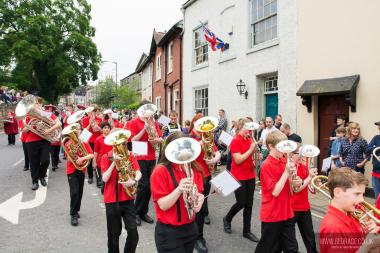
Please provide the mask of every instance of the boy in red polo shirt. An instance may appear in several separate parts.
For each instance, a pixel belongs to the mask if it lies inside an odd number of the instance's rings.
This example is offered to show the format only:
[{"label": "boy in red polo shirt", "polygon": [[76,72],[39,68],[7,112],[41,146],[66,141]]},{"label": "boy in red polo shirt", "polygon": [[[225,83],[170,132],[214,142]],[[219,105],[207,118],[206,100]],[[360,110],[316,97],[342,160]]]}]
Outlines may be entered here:
[{"label": "boy in red polo shirt", "polygon": [[[292,193],[289,181],[289,170],[292,169],[286,167],[286,160],[283,154],[275,147],[279,142],[287,139],[286,135],[279,131],[274,131],[269,133],[266,140],[266,144],[270,151],[268,156],[264,162],[260,171],[260,178],[262,189],[262,203],[260,212],[261,228],[261,238],[256,248],[255,252],[259,253],[268,252],[281,252],[282,249],[285,252],[298,252],[298,245],[296,239],[295,232],[294,215],[292,207],[291,196]],[[291,183],[296,187],[301,186],[302,180],[298,178]]]},{"label": "boy in red polo shirt", "polygon": [[320,225],[320,253],[341,253],[368,252],[374,250],[377,252],[380,245],[380,237],[375,235],[380,229],[372,219],[363,221],[363,225],[349,214],[355,211],[355,206],[364,201],[363,197],[368,181],[363,174],[357,172],[347,167],[343,167],[331,171],[329,175],[328,182],[329,193],[332,198],[331,203],[328,208],[327,212]]},{"label": "boy in red polo shirt", "polygon": [[[78,170],[74,165],[68,157],[66,164],[66,174],[67,174],[70,191],[70,204],[71,226],[78,226],[78,218],[80,218],[79,214],[83,192],[84,180],[85,178],[86,168],[82,170]],[[93,158],[93,153],[91,148],[89,144],[84,142],[81,142],[87,151],[88,154],[86,156],[80,157],[76,160],[76,164],[82,164],[87,161]],[[72,143],[72,140],[68,140],[63,146],[65,153],[66,157]],[[75,134],[79,137],[80,133],[82,129],[80,124],[75,124],[77,129]],[[70,124],[68,127],[72,127]]]},{"label": "boy in red polo shirt", "polygon": [[[117,155],[114,155],[112,150],[102,155],[101,162],[102,178],[105,184],[104,187],[104,199],[106,211],[108,238],[108,252],[119,252],[119,239],[122,229],[122,221],[123,219],[128,235],[125,244],[123,252],[135,252],[139,238],[135,216],[136,216],[136,212],[134,202],[135,197],[130,197],[125,191],[124,186],[129,187],[135,184],[141,179],[141,175],[138,164],[131,152],[129,153],[130,157],[130,161],[134,170],[136,171],[136,176],[134,180],[131,179],[127,182],[122,184],[118,182],[118,176],[116,167],[113,158],[120,159]],[[128,152],[127,148],[125,144],[125,151]]]}]

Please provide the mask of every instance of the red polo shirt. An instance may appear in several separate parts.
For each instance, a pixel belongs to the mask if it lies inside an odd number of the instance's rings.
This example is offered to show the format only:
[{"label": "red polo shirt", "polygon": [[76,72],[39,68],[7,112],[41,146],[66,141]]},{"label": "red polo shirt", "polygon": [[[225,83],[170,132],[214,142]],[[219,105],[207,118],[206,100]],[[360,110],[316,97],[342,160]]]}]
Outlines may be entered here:
[{"label": "red polo shirt", "polygon": [[239,134],[237,134],[233,139],[230,145],[230,150],[232,158],[231,170],[231,174],[238,180],[247,180],[255,178],[254,166],[254,162],[251,155],[244,161],[240,164],[236,164],[234,159],[233,156],[234,153],[238,153],[242,154],[246,152],[250,147],[252,143],[252,139],[248,138],[245,138]]},{"label": "red polo shirt", "polygon": [[[68,175],[73,173],[77,170],[72,162],[67,158],[66,167],[66,174]],[[87,151],[88,154],[92,154],[93,152],[90,145],[88,143],[82,142],[82,143]],[[65,148],[66,150],[69,144],[70,146],[71,141],[72,140],[70,140],[65,143]],[[86,167],[85,169],[81,171],[84,173],[86,172]],[[67,156],[67,154],[65,150],[65,152],[66,158]]]},{"label": "red polo shirt", "polygon": [[327,212],[320,225],[320,253],[352,253],[356,252],[363,242],[365,235],[362,228],[360,223],[354,218],[340,210],[330,205],[327,210]]},{"label": "red polo shirt", "polygon": [[27,135],[30,133],[28,132],[25,133],[21,131],[24,129],[23,119],[21,119],[19,120],[20,136],[20,140],[21,142],[25,142],[27,138]]},{"label": "red polo shirt", "polygon": [[[210,172],[209,168],[204,159],[204,155],[203,146],[200,154],[195,161],[198,165],[202,168],[203,172],[205,178],[209,177],[211,175]],[[214,153],[218,151],[218,150],[215,144],[213,144],[213,147]]]},{"label": "red polo shirt", "polygon": [[94,146],[94,152],[98,153],[97,160],[96,160],[98,168],[99,167],[101,166],[101,161],[103,154],[107,153],[112,150],[112,146],[106,145],[104,142],[104,140],[105,138],[103,134],[102,135],[98,137],[95,141]]},{"label": "red polo shirt", "polygon": [[[310,209],[310,205],[308,197],[308,187],[306,187],[300,192],[296,193],[292,195],[292,207],[294,211],[307,211]],[[298,164],[297,173],[298,176],[303,180],[304,180],[308,177],[309,171],[308,173],[308,169],[305,165],[301,164]]]},{"label": "red polo shirt", "polygon": [[[32,142],[34,142],[39,141],[44,139],[42,138],[36,134],[30,131],[29,131],[27,135],[26,136],[25,142],[27,143]],[[52,112],[50,118],[55,121],[56,117],[57,118]],[[26,123],[29,123],[30,119],[29,116],[26,116]]]},{"label": "red polo shirt", "polygon": [[63,118],[67,117],[65,121],[64,122],[64,127],[68,126],[69,124],[68,125],[67,120],[73,113],[74,112],[66,111],[68,112],[64,113]]},{"label": "red polo shirt", "polygon": [[[88,129],[92,134],[88,142],[90,143],[94,143],[97,138],[101,135],[102,135],[102,133],[101,131],[95,132],[94,131],[91,126]],[[90,116],[86,116],[82,121],[82,124],[83,128],[87,128],[87,127],[90,123]],[[98,117],[95,117],[96,124],[99,126],[102,121],[102,119]]]},{"label": "red polo shirt", "polygon": [[[181,213],[181,222],[178,222],[177,211],[177,205],[175,204],[166,211],[161,210],[157,202],[159,199],[166,196],[175,190],[172,178],[169,173],[166,167],[160,164],[155,167],[151,176],[151,187],[152,197],[156,211],[156,215],[157,221],[167,224],[177,226],[187,224],[195,220],[195,214],[190,220],[188,217],[183,198],[182,196],[179,197]],[[179,167],[179,165],[171,163],[173,172],[178,184],[179,184],[181,179],[186,177],[185,171]],[[198,192],[203,193],[203,181],[201,173],[193,169],[194,177],[194,182],[198,188]]]},{"label": "red polo shirt", "polygon": [[[146,131],[145,131],[143,135],[139,141],[148,143],[148,154],[144,156],[137,156],[136,159],[139,160],[155,160],[156,158],[155,151],[152,145],[148,140],[148,135]],[[136,135],[144,128],[145,124],[145,122],[143,121],[138,117],[132,120],[131,120],[129,125],[129,129],[131,132],[131,138],[132,138]],[[160,130],[157,122],[154,122],[155,128],[157,132],[158,137],[162,137],[162,134]]]},{"label": "red polo shirt", "polygon": [[288,220],[294,216],[292,205],[291,194],[289,180],[287,180],[280,194],[276,197],[273,196],[272,193],[277,183],[280,179],[284,171],[286,164],[286,159],[277,159],[270,155],[269,154],[264,162],[260,171],[260,178],[262,190],[262,204],[260,212],[260,218],[262,222],[275,222]]},{"label": "red polo shirt", "polygon": [[[104,202],[107,203],[115,203],[116,201],[116,167],[112,170],[112,171],[111,175],[108,181],[105,183],[104,188]],[[130,197],[125,191],[123,185],[118,183],[118,201],[120,202],[134,199],[134,197]],[[101,167],[102,175],[109,168],[112,163],[108,156],[108,152],[104,154],[103,154],[101,158]],[[134,157],[132,153],[130,151],[130,160],[132,164],[132,166],[135,171],[139,170],[139,166],[136,159]]]}]

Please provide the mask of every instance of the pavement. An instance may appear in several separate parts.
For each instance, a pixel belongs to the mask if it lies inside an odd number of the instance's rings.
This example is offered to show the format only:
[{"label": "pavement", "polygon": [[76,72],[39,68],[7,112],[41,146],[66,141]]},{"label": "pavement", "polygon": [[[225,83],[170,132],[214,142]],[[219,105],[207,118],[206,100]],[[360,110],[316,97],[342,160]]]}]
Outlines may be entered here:
[{"label": "pavement", "polygon": [[[52,252],[56,253],[93,252],[107,252],[107,233],[105,212],[103,198],[95,184],[88,185],[86,178],[80,214],[79,226],[75,227],[70,225],[69,206],[69,190],[64,162],[59,164],[59,169],[54,172],[49,168],[48,186],[39,188],[38,192],[31,191],[31,179],[29,171],[23,171],[23,154],[21,144],[17,141],[15,146],[7,146],[6,136],[2,134],[0,138],[0,176],[2,180],[0,186],[0,253],[39,253]],[[242,237],[242,212],[238,213],[232,223],[232,234],[223,233],[222,218],[235,201],[233,194],[225,198],[221,196],[210,196],[209,203],[211,225],[205,225],[204,232],[209,252],[227,253],[232,252],[253,252],[256,244]],[[138,227],[139,234],[138,253],[156,253],[154,239],[154,226],[143,222],[142,226]],[[319,224],[328,203],[326,199],[321,198],[317,195],[310,195],[312,207],[314,231],[319,231]],[[255,193],[252,222],[252,232],[260,237],[260,228],[259,213],[261,198],[258,187]],[[297,237],[300,252],[305,252],[304,246],[297,228]],[[120,238],[120,247],[122,250],[126,236],[124,229]],[[151,202],[149,214],[154,217],[154,210]]]}]

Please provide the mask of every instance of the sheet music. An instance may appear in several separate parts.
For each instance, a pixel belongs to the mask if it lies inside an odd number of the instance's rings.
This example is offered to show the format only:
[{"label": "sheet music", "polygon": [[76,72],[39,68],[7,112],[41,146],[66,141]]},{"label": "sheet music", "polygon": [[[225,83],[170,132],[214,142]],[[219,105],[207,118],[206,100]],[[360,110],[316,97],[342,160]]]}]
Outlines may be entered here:
[{"label": "sheet music", "polygon": [[330,167],[331,167],[331,163],[332,161],[331,157],[329,157],[324,159],[323,158],[322,169],[320,169],[324,172],[327,172]]},{"label": "sheet music", "polygon": [[136,141],[132,141],[132,151],[134,155],[140,156],[147,155],[148,153],[148,143],[146,142]]},{"label": "sheet music", "polygon": [[240,187],[241,186],[239,182],[226,170],[224,171],[215,177],[210,181],[213,186],[221,192],[224,197],[228,196],[230,194]]},{"label": "sheet music", "polygon": [[79,138],[80,140],[84,142],[88,142],[92,135],[92,133],[86,129],[83,129],[83,130],[80,135]]},{"label": "sheet music", "polygon": [[166,117],[165,115],[161,115],[158,119],[157,122],[162,125],[165,126],[170,123],[170,118]]},{"label": "sheet music", "polygon": [[222,133],[219,138],[219,140],[228,146],[229,146],[233,138],[232,135],[231,135],[224,131],[222,131]]}]

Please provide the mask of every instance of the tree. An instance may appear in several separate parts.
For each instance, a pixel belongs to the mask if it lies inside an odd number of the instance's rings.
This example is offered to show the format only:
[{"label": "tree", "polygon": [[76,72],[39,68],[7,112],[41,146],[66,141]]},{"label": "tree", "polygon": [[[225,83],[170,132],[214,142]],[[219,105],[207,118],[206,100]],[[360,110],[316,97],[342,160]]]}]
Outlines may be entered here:
[{"label": "tree", "polygon": [[0,0],[0,82],[13,83],[21,90],[26,90],[31,93],[38,92],[38,95],[50,102],[57,102],[58,96],[70,93],[75,88],[89,80],[96,80],[101,58],[96,46],[92,39],[95,34],[95,29],[90,26],[90,6],[86,0]]}]

